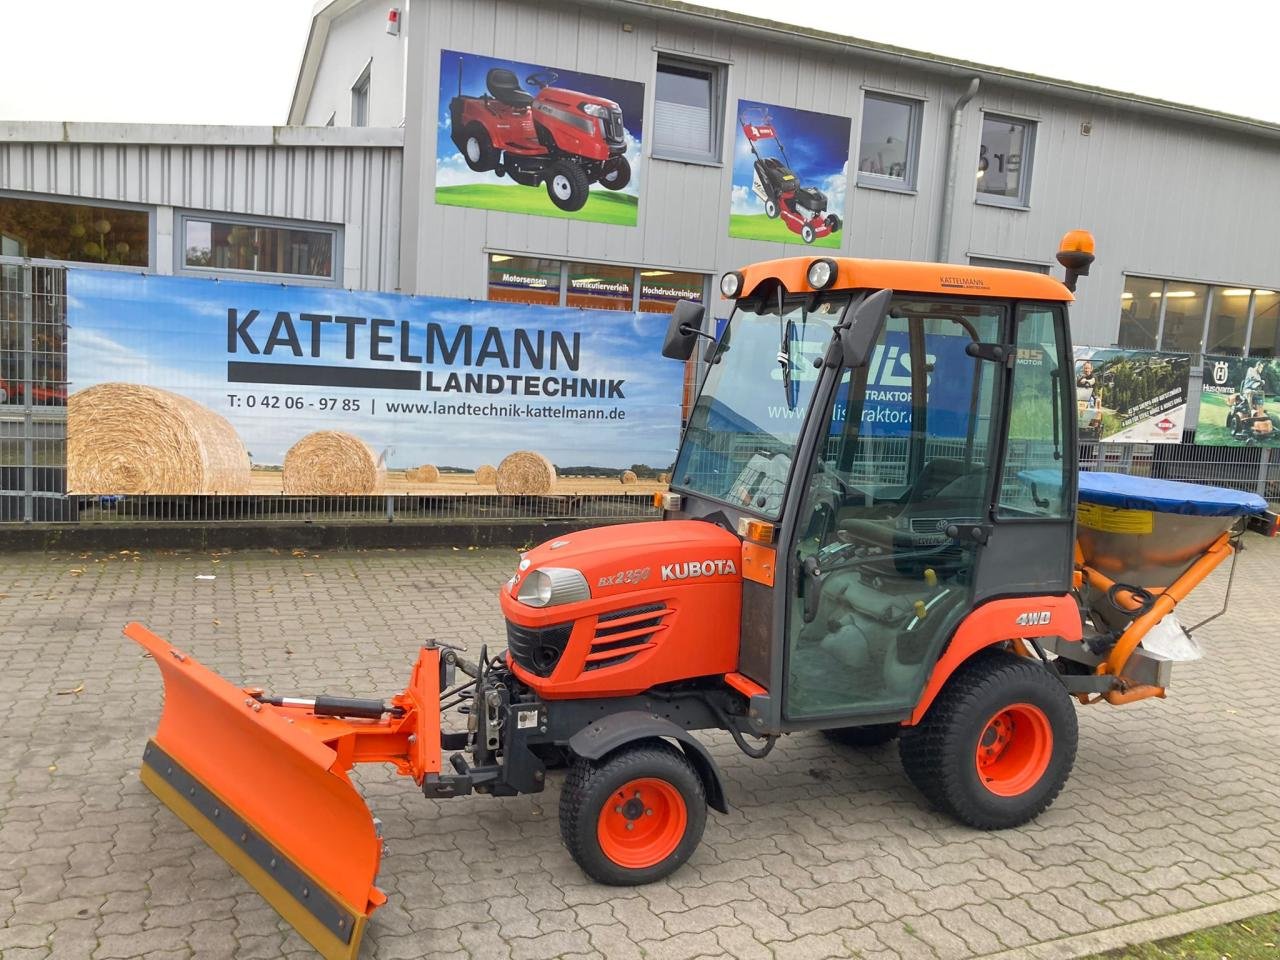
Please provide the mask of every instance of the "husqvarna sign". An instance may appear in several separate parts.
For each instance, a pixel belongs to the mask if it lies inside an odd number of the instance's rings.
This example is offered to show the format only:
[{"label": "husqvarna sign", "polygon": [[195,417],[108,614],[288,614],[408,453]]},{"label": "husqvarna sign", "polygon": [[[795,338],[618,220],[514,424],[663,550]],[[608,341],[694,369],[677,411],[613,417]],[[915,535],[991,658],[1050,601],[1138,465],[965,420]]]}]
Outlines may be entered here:
[{"label": "husqvarna sign", "polygon": [[445,50],[441,54],[435,198],[436,203],[632,226],[636,225],[641,176],[644,84],[534,63]]}]

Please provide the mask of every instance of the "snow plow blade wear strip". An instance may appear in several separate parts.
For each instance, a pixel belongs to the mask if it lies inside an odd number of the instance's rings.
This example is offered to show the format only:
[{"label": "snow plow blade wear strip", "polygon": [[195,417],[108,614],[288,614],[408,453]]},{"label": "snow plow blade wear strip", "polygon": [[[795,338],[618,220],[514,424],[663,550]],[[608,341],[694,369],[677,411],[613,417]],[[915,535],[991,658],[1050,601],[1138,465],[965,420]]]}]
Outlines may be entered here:
[{"label": "snow plow blade wear strip", "polygon": [[149,651],[162,672],[166,699],[157,732],[144,751],[141,781],[251,884],[326,959],[356,958],[367,917],[387,899],[374,884],[383,845],[371,814],[347,774],[358,762],[388,762],[420,783],[426,774],[439,772],[439,649],[423,647],[407,690],[387,703],[384,717],[369,718],[369,701],[350,701],[361,718],[335,716],[343,700],[325,697],[323,710],[314,701],[284,699],[273,706],[255,689],[240,689],[139,624],[130,623],[123,633]]}]

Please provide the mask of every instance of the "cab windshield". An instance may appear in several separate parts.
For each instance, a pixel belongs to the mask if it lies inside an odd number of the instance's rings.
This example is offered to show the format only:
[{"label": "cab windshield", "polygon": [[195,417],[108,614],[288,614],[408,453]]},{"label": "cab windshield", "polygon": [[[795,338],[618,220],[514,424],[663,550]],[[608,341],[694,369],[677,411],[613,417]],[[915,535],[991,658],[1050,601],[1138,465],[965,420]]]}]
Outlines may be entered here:
[{"label": "cab windshield", "polygon": [[779,515],[788,473],[821,369],[814,362],[824,356],[833,331],[850,301],[849,292],[816,298],[793,298],[759,308],[736,309],[715,349],[702,390],[690,416],[676,464],[673,485],[774,519]]}]

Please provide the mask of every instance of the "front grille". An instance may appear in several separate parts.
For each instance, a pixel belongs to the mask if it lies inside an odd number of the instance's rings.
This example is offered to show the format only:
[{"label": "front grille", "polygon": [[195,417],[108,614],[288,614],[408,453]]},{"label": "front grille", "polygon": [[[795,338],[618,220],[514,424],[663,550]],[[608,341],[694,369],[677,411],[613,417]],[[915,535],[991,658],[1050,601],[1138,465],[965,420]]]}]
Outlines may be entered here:
[{"label": "front grille", "polygon": [[606,139],[616,142],[623,142],[625,131],[623,121],[623,116],[621,110],[611,109],[608,116],[605,121],[606,135]]},{"label": "front grille", "polygon": [[506,624],[508,648],[515,663],[524,669],[538,676],[545,677],[549,676],[563,653],[572,630],[572,622],[541,628],[528,628],[508,620]]},{"label": "front grille", "polygon": [[629,608],[602,614],[598,618],[597,627],[584,668],[586,672],[625,663],[650,644],[658,631],[665,629],[662,620],[672,611],[664,604],[658,603]]}]

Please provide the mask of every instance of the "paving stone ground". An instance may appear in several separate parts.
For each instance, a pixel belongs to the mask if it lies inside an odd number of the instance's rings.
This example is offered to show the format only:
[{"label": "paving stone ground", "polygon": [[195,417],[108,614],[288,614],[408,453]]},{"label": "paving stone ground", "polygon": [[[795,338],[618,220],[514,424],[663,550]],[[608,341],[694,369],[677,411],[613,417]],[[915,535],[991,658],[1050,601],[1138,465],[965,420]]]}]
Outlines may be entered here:
[{"label": "paving stone ground", "polygon": [[[542,795],[501,800],[479,797],[427,802],[410,783],[375,769],[360,780],[389,841],[380,881],[391,900],[371,921],[364,958],[673,958],[948,960],[993,955],[1068,956],[1082,934],[1133,927],[1155,937],[1184,912],[1215,904],[1216,916],[1280,890],[1280,636],[1280,544],[1253,538],[1240,561],[1231,612],[1200,631],[1209,658],[1177,669],[1168,701],[1082,709],[1079,760],[1062,797],[1038,822],[1012,832],[984,833],[957,826],[929,809],[904,777],[892,746],[863,753],[834,748],[814,733],[786,738],[766,761],[747,760],[724,736],[707,738],[727,778],[732,813],[711,816],[703,843],[688,865],[667,881],[643,888],[611,889],[586,881],[560,843],[556,820],[559,774]],[[139,783],[136,771],[162,702],[159,671],[118,631],[127,620],[140,619],[229,678],[282,691],[388,694],[401,690],[419,638],[431,635],[477,649],[502,637],[494,592],[516,563],[513,550],[377,551],[296,556],[280,553],[0,556],[0,956],[5,960],[56,958],[269,958],[313,956],[304,941]],[[1188,623],[1212,611],[1226,582],[1219,573],[1183,609]]]}]

